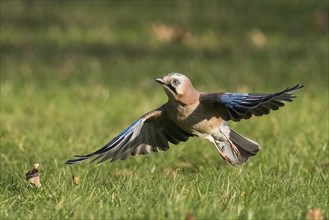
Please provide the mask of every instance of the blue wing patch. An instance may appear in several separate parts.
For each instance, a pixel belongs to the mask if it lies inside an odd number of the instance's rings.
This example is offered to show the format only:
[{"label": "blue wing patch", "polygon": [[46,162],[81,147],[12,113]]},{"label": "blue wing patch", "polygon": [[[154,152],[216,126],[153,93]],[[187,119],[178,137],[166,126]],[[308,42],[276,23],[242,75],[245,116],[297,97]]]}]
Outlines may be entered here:
[{"label": "blue wing patch", "polygon": [[111,162],[120,159],[126,159],[129,155],[136,156],[134,155],[147,154],[153,152],[158,152],[161,150],[165,151],[165,150],[169,149],[169,142],[177,144],[181,141],[187,141],[189,137],[194,135],[187,132],[173,123],[163,118],[161,114],[162,112],[161,107],[160,109],[147,113],[124,130],[112,140],[108,142],[105,146],[87,155],[75,156],[77,158],[66,161],[66,164],[73,164],[87,159],[91,157],[96,156],[91,162],[98,160],[99,163],[112,158]]},{"label": "blue wing patch", "polygon": [[[283,102],[291,102],[295,97],[293,94],[299,89],[303,87],[303,85],[297,85],[295,86],[276,93],[270,94],[248,93],[224,93],[217,96],[217,102],[221,103],[225,105],[228,114],[223,116],[225,120],[231,119],[234,121],[238,121],[242,119],[247,119],[254,115],[259,116],[268,114],[272,110],[276,110],[285,105]],[[213,95],[209,96],[213,98]]]},{"label": "blue wing patch", "polygon": [[118,145],[124,141],[128,141],[136,128],[138,126],[144,122],[143,118],[141,118],[139,119],[133,123],[127,128],[118,135],[107,144],[105,146],[94,152],[89,154],[80,156],[76,155],[75,157],[79,157],[76,159],[69,160],[65,163],[68,164],[73,164],[80,161],[84,160],[90,157],[104,153],[110,150]]},{"label": "blue wing patch", "polygon": [[224,94],[218,97],[218,101],[221,102],[225,103],[228,107],[232,108],[232,107],[247,98],[250,95],[247,93],[224,93]]}]

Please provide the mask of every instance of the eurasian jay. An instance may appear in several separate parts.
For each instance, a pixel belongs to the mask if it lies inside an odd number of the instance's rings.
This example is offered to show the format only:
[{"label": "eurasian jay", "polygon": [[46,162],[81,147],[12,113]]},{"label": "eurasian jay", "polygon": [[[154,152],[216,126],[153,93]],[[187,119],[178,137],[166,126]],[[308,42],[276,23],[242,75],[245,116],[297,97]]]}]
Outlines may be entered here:
[{"label": "eurasian jay", "polygon": [[277,110],[284,105],[283,101],[290,102],[297,97],[293,95],[297,90],[303,87],[303,85],[298,85],[273,94],[245,93],[218,93],[200,92],[195,89],[189,79],[185,75],[178,73],[171,73],[161,79],[155,79],[164,89],[168,97],[168,102],[156,109],[144,115],[119,134],[102,148],[92,153],[81,156],[76,156],[76,159],[68,160],[65,164],[73,164],[87,159],[91,157],[96,156],[92,161],[102,162],[111,158],[111,162],[119,159],[124,160],[130,155],[132,156],[154,152],[165,151],[169,149],[169,142],[176,145],[182,141],[185,142],[191,137],[195,136],[204,138],[213,143],[220,155],[228,164],[235,165],[243,163],[251,156],[255,156],[260,149],[260,145],[255,141],[247,138],[239,134],[228,126],[227,121],[239,121],[243,119],[249,119],[252,115],[259,116],[268,114],[272,110]]}]

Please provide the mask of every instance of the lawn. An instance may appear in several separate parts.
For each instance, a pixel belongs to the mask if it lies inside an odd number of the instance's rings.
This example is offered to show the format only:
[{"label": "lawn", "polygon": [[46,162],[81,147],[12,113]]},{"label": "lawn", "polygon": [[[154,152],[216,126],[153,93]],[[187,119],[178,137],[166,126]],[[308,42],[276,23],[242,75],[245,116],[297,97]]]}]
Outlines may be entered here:
[{"label": "lawn", "polygon": [[[1,157],[0,199],[1,219],[215,219],[305,219],[313,209],[319,209],[325,219],[329,218],[329,209],[328,84],[328,1],[242,2],[211,1],[203,3],[195,1],[155,2],[98,2],[1,1],[1,115],[0,119]],[[99,148],[143,114],[156,108],[168,100],[166,95],[154,79],[170,72],[182,72],[189,76],[195,87],[202,91],[259,92],[274,92],[299,83],[305,85],[294,102],[279,110],[263,117],[255,117],[238,123],[230,122],[230,127],[262,144],[262,151],[242,165],[236,167],[228,166],[219,156],[212,144],[205,140],[194,138],[177,146],[172,145],[168,151],[111,163],[93,164],[86,162],[70,167],[64,162],[76,154],[89,153]],[[35,188],[25,180],[25,174],[35,162],[40,164],[41,188]],[[72,175],[80,177],[77,186],[71,183]]]}]

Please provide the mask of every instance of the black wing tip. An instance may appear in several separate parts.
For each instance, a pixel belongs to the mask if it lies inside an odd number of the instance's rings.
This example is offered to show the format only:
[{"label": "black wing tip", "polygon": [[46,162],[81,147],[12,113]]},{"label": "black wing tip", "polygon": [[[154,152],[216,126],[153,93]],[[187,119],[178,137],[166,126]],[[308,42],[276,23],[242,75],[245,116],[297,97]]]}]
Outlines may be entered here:
[{"label": "black wing tip", "polygon": [[297,90],[301,89],[305,86],[302,84],[296,84],[296,85],[290,88],[287,88],[287,92],[293,92]]},{"label": "black wing tip", "polygon": [[77,160],[71,159],[73,160],[68,160],[64,163],[67,165],[72,165],[78,162]]},{"label": "black wing tip", "polygon": [[295,94],[299,92],[299,90],[303,88],[305,86],[302,84],[296,84],[296,85],[290,88],[287,88],[282,95],[284,96],[286,94],[290,97],[285,97],[287,98],[283,101],[287,101],[290,102],[294,99],[298,97],[293,94]]},{"label": "black wing tip", "polygon": [[78,161],[74,160],[68,160],[64,163],[67,165],[72,165],[76,163]]},{"label": "black wing tip", "polygon": [[73,159],[69,160],[66,161],[65,164],[70,165],[72,165],[87,159],[91,156],[79,156],[75,155],[74,157],[77,157],[77,159]]}]

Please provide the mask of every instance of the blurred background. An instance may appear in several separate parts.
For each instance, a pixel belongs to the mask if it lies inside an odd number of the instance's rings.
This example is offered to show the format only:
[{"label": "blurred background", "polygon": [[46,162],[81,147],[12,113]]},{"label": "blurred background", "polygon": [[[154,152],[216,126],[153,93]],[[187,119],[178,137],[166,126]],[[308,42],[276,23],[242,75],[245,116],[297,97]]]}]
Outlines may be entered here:
[{"label": "blurred background", "polygon": [[[107,140],[144,113],[160,106],[167,98],[154,79],[170,72],[181,72],[189,76],[196,88],[202,91],[274,92],[299,83],[306,85],[299,101],[310,108],[290,117],[292,122],[307,120],[322,123],[324,128],[328,130],[328,81],[328,2],[324,1],[294,2],[269,2],[265,3],[236,1],[231,2],[219,1],[200,2],[196,1],[152,2],[56,1],[1,1],[1,140],[4,162],[13,163],[20,159],[35,161],[39,152],[46,161],[56,152],[63,161],[70,153],[57,150],[67,146],[73,151],[92,149]],[[271,129],[266,136],[248,128],[260,126],[259,121],[268,119],[257,118],[247,123],[241,122],[242,129],[258,138],[275,135]],[[270,120],[273,126],[281,130],[287,119],[276,117]],[[26,151],[35,153],[23,155]]]},{"label": "blurred background", "polygon": [[[315,112],[318,105],[320,112],[296,116],[300,121],[302,116],[323,123],[323,117],[328,120],[328,45],[328,1],[294,2],[269,2],[265,3],[236,1],[231,2],[219,1],[200,2],[196,1],[150,2],[57,1],[1,1],[1,141],[4,158],[14,160],[19,158],[16,153],[17,145],[21,152],[32,151],[45,153],[47,146],[52,149],[70,145],[73,149],[93,145],[101,140],[106,140],[141,115],[159,106],[167,100],[162,90],[154,81],[155,77],[160,77],[170,72],[181,72],[189,76],[197,89],[204,91],[273,92],[300,83],[306,85],[302,95],[303,104],[315,107],[309,110]],[[34,160],[36,155],[30,154],[25,159]],[[58,152],[62,157],[67,157],[68,153]],[[263,119],[255,119],[256,125]],[[76,141],[80,144],[72,146]]]},{"label": "blurred background", "polygon": [[[183,217],[186,209],[193,210],[200,215],[210,219],[227,217],[248,219],[254,209],[262,219],[302,218],[307,207],[319,207],[323,210],[328,210],[328,199],[325,194],[329,163],[328,154],[328,1],[135,1],[5,1],[1,2],[0,36],[1,76],[0,114],[1,162],[1,186],[3,195],[0,207],[5,216],[15,218],[41,218],[82,218],[86,216],[100,218],[101,213],[94,213],[107,198],[112,198],[112,204],[107,207],[110,214],[102,217],[120,218],[138,213],[139,218],[144,219],[155,202],[140,204],[145,192],[159,204],[158,208],[163,210],[149,215],[149,219]],[[261,143],[264,150],[244,166],[242,170],[228,168],[208,142],[196,138],[164,153],[96,166],[78,165],[70,168],[63,163],[74,155],[87,153],[96,150],[143,114],[163,104],[168,99],[162,89],[154,80],[170,72],[180,72],[186,74],[199,91],[260,92],[274,92],[298,84],[306,85],[295,101],[282,109],[267,116],[230,124],[237,131]],[[48,188],[31,197],[24,183],[24,175],[33,163],[39,163],[42,171],[42,180]],[[74,193],[67,183],[72,171],[87,180]],[[116,206],[112,192],[121,197],[122,210],[115,215],[111,214]],[[175,201],[164,187],[172,184],[179,190]],[[112,187],[112,176],[120,186],[128,189],[117,191]],[[141,188],[151,186],[143,191],[135,191],[135,183]],[[95,189],[100,190],[98,196],[92,198]],[[205,181],[196,183],[196,176]],[[77,204],[81,195],[84,202]],[[127,212],[127,206],[132,207],[132,212]],[[190,184],[190,191],[183,190]],[[49,207],[56,207],[54,213]],[[169,178],[162,177],[169,173]]]},{"label": "blurred background", "polygon": [[328,77],[327,65],[328,9],[326,1],[293,2],[289,1],[264,3],[236,1],[231,2],[219,1],[199,2],[195,1],[157,2],[121,2],[61,1],[57,2],[45,1],[1,1],[1,70],[2,82],[21,83],[21,87],[30,84],[41,86],[58,85],[98,85],[106,88],[135,86],[141,89],[155,89],[153,79],[169,72],[185,72],[195,83],[197,87],[204,89],[240,89],[245,90],[249,87],[256,89],[285,87],[293,83],[311,84],[307,87],[327,87]]}]

